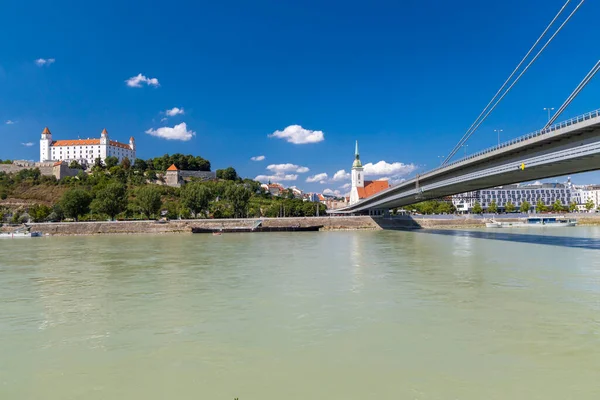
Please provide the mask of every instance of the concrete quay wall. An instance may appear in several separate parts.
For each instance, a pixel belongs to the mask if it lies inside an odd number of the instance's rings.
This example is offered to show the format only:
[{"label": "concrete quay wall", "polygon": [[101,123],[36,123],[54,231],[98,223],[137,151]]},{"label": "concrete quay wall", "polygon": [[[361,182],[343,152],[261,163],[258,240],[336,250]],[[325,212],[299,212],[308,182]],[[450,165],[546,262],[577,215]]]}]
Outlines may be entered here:
[{"label": "concrete quay wall", "polygon": [[[91,235],[114,234],[144,234],[191,233],[192,227],[215,228],[252,227],[258,219],[200,219],[196,220],[173,220],[166,223],[159,223],[155,221],[111,221],[48,223],[31,223],[32,230],[52,235]],[[357,217],[331,217],[265,218],[261,219],[264,227],[287,226],[309,226],[322,225],[324,230],[374,230],[381,229],[370,216],[359,216]]]}]

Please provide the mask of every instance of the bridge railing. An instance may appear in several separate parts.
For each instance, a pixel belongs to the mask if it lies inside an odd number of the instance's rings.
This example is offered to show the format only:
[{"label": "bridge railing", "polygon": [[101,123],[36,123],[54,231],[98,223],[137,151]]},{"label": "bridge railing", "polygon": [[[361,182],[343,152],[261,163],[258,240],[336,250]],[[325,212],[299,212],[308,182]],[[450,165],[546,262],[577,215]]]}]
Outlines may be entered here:
[{"label": "bridge railing", "polygon": [[480,151],[469,155],[453,162],[433,169],[427,172],[428,173],[434,172],[463,162],[514,144],[528,140],[551,133],[557,130],[592,119],[600,117],[600,109],[598,109],[562,122],[557,123],[545,129],[541,129],[522,136],[489,148]]}]

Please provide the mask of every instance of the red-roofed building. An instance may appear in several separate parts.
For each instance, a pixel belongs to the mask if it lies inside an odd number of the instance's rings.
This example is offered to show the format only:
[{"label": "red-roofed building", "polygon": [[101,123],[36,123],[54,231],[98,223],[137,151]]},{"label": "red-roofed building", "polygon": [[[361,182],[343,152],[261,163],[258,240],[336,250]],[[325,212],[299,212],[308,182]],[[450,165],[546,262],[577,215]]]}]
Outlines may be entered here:
[{"label": "red-roofed building", "polygon": [[359,155],[358,146],[358,142],[356,142],[355,155],[355,159],[352,166],[351,179],[352,177],[352,186],[349,199],[350,205],[354,204],[361,200],[372,196],[377,193],[390,187],[387,180],[364,181],[364,171]]},{"label": "red-roofed building", "polygon": [[40,147],[40,162],[55,161],[70,161],[75,160],[83,165],[87,164],[92,165],[97,157],[103,161],[110,156],[114,156],[120,161],[127,157],[133,163],[136,157],[136,149],[134,137],[130,137],[129,144],[122,143],[109,139],[107,130],[104,128],[99,139],[91,139],[53,140],[52,134],[46,126],[41,134]]}]

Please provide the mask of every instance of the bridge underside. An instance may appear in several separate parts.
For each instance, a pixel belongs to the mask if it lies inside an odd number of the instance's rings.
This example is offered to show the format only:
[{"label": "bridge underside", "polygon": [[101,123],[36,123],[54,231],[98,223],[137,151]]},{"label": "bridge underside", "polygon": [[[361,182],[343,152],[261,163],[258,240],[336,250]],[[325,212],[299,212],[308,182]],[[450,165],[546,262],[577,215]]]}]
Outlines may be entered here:
[{"label": "bridge underside", "polygon": [[367,213],[371,210],[401,207],[420,201],[439,198],[456,194],[510,184],[524,182],[600,169],[600,123],[570,131],[568,135],[554,135],[536,140],[529,144],[517,146],[513,149],[507,149],[478,160],[468,161],[455,166],[425,174],[419,178],[405,182],[344,209],[332,212],[360,214]]}]

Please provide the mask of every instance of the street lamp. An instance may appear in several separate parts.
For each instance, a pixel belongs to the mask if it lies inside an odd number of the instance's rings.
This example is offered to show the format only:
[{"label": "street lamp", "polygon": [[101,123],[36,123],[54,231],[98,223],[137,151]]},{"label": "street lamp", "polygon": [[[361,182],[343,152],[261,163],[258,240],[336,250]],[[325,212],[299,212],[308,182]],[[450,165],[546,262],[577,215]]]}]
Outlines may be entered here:
[{"label": "street lamp", "polygon": [[498,137],[498,147],[500,144],[500,133],[504,131],[501,129],[495,129],[494,132],[496,132]]},{"label": "street lamp", "polygon": [[543,109],[545,111],[547,111],[548,115],[548,120],[549,122],[551,118],[550,114],[553,109],[554,111],[554,107],[548,107]]}]

